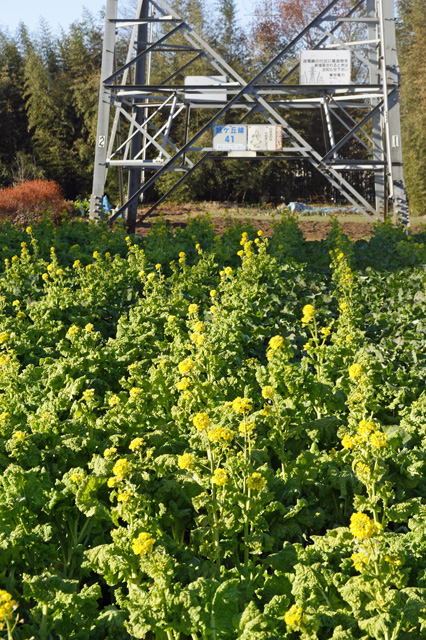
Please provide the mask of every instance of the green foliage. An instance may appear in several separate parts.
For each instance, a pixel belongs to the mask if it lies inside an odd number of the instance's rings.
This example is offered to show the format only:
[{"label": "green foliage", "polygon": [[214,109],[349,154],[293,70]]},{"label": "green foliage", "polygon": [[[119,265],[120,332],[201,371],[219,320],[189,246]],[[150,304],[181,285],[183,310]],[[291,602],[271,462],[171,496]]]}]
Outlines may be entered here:
[{"label": "green foliage", "polygon": [[[221,239],[214,235],[209,219],[196,219],[185,229],[173,233],[160,218],[146,239],[128,238],[123,229],[66,220],[56,229],[48,219],[26,230],[4,225],[0,239],[2,257],[0,319],[0,588],[18,604],[7,621],[15,640],[76,638],[241,639],[395,640],[423,636],[426,622],[425,473],[424,313],[426,257],[421,235],[409,239],[387,225],[377,227],[371,244],[350,242],[335,225],[326,243],[307,246],[290,216],[281,218],[270,240],[247,226],[229,227]],[[380,245],[384,256],[393,255],[393,265],[381,261]]]}]

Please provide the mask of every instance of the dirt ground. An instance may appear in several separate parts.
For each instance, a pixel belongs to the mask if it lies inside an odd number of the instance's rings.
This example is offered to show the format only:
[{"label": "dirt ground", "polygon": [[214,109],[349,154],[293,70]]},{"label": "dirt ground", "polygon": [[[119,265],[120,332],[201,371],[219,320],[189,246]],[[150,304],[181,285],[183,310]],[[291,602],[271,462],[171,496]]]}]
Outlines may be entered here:
[{"label": "dirt ground", "polygon": [[[236,222],[251,223],[256,230],[262,230],[266,236],[270,236],[272,232],[272,226],[280,220],[282,213],[271,205],[261,206],[240,205],[233,203],[208,202],[178,204],[166,203],[157,208],[154,212],[137,225],[136,234],[143,236],[147,235],[156,219],[161,215],[170,226],[184,228],[193,217],[209,215],[214,226],[215,232],[220,235],[226,230],[227,226]],[[363,238],[367,239],[371,236],[373,229],[373,224],[361,214],[349,209],[346,211],[336,210],[336,214],[343,232],[355,241]],[[299,226],[305,239],[309,241],[322,240],[326,238],[331,228],[330,214],[316,215],[301,213],[296,214]],[[27,225],[32,223],[38,218],[32,214],[18,214],[10,215],[0,211],[0,222],[8,220],[15,224]],[[411,219],[411,226],[414,233],[426,228],[426,216]],[[138,215],[142,216],[149,210],[149,206],[139,208]],[[56,223],[60,223],[59,211],[53,218]]]},{"label": "dirt ground", "polygon": [[[161,215],[170,226],[184,228],[193,217],[209,214],[214,225],[215,232],[220,235],[232,221],[251,222],[256,230],[262,230],[265,235],[271,235],[273,223],[279,221],[281,214],[277,209],[267,206],[263,208],[215,202],[203,202],[205,203],[183,204],[166,203],[162,205],[153,213],[137,226],[136,233],[140,235],[146,235],[149,231],[154,220]],[[350,211],[344,213],[338,212],[339,223],[345,234],[355,241],[363,238],[367,239],[371,236],[373,229],[373,224],[361,214]],[[331,228],[331,224],[327,215],[316,215],[296,214],[298,218],[298,224],[306,240],[321,240],[326,238]],[[412,224],[413,231],[420,228],[421,220],[416,219]],[[148,207],[139,209],[139,214],[143,215],[148,209]]]}]

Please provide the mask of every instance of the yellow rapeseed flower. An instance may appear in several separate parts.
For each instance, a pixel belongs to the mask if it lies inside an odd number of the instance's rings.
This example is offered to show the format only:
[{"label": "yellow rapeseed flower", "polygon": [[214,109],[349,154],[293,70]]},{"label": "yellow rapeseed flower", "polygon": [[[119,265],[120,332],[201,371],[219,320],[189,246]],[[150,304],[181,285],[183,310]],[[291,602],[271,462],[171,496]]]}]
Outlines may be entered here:
[{"label": "yellow rapeseed flower", "polygon": [[192,468],[194,464],[195,460],[194,456],[192,454],[188,453],[184,453],[184,454],[178,456],[178,465],[180,469],[187,470]]},{"label": "yellow rapeseed flower", "polygon": [[388,443],[388,438],[387,434],[378,430],[376,430],[371,434],[370,439],[370,443],[372,447],[380,449],[380,448],[389,446]]},{"label": "yellow rapeseed flower", "polygon": [[198,321],[194,324],[193,329],[193,331],[197,333],[201,333],[205,331],[205,325],[203,321]]},{"label": "yellow rapeseed flower", "polygon": [[379,523],[373,521],[368,515],[361,512],[356,513],[352,514],[349,527],[352,534],[355,538],[360,539],[369,538],[375,535],[382,529],[382,525]]},{"label": "yellow rapeseed flower", "polygon": [[139,451],[145,443],[145,440],[141,437],[135,437],[131,442],[129,446],[129,449],[133,451]]},{"label": "yellow rapeseed flower", "polygon": [[76,471],[71,474],[71,481],[77,484],[78,484],[84,480],[85,476],[84,472],[82,471]]},{"label": "yellow rapeseed flower", "polygon": [[361,365],[354,363],[349,368],[349,377],[354,380],[358,379],[362,374],[363,372]]},{"label": "yellow rapeseed flower", "polygon": [[257,472],[253,472],[249,477],[247,481],[247,488],[253,491],[259,491],[262,489],[266,482],[265,478],[259,473]]},{"label": "yellow rapeseed flower", "polygon": [[12,436],[13,440],[17,442],[23,442],[27,436],[27,433],[21,430],[18,430],[14,432]]},{"label": "yellow rapeseed flower", "polygon": [[197,304],[193,303],[194,304],[190,304],[188,308],[188,315],[194,315],[198,313],[199,308]]},{"label": "yellow rapeseed flower", "polygon": [[276,392],[274,388],[271,386],[265,386],[261,391],[262,397],[265,399],[273,399],[273,396],[274,398]]},{"label": "yellow rapeseed flower", "polygon": [[132,491],[128,488],[126,488],[117,493],[117,501],[120,502],[126,502],[134,495]]},{"label": "yellow rapeseed flower", "polygon": [[255,422],[251,420],[247,420],[249,421],[241,421],[238,426],[239,433],[242,435],[246,434],[251,435],[255,428]]},{"label": "yellow rapeseed flower", "polygon": [[131,472],[132,467],[129,461],[125,458],[121,458],[116,461],[112,470],[114,475],[117,479],[122,480]]},{"label": "yellow rapeseed flower", "polygon": [[343,448],[347,449],[351,449],[354,447],[355,443],[354,438],[350,436],[347,434],[345,434],[342,439],[341,442]]},{"label": "yellow rapeseed flower", "polygon": [[303,608],[299,606],[292,605],[288,611],[284,614],[284,620],[289,630],[300,630],[302,626],[306,620],[306,616],[303,613]]},{"label": "yellow rapeseed flower", "polygon": [[193,333],[192,339],[195,344],[197,347],[201,347],[205,342],[206,341],[206,337],[203,335],[196,334],[194,335]]},{"label": "yellow rapeseed flower", "polygon": [[236,397],[232,402],[232,408],[236,414],[248,414],[253,408],[252,401],[248,398]]},{"label": "yellow rapeseed flower", "polygon": [[227,482],[229,478],[228,474],[225,469],[218,467],[214,472],[212,479],[212,483],[217,485],[218,486],[224,486]]},{"label": "yellow rapeseed flower", "polygon": [[207,430],[211,423],[211,421],[208,415],[204,412],[198,412],[193,418],[193,423],[196,428],[200,431],[204,431]]},{"label": "yellow rapeseed flower", "polygon": [[17,603],[7,591],[0,589],[0,631],[3,627],[4,621],[11,619],[13,611],[18,607]]},{"label": "yellow rapeseed flower", "polygon": [[179,363],[178,366],[179,373],[183,375],[187,373],[192,369],[195,364],[195,363],[191,357],[187,357],[187,358]]},{"label": "yellow rapeseed flower", "polygon": [[354,566],[357,571],[362,571],[362,570],[368,563],[368,557],[362,552],[357,552],[359,553],[354,553],[351,555],[351,559],[353,562]]},{"label": "yellow rapeseed flower", "polygon": [[187,377],[183,377],[181,380],[176,383],[176,389],[180,391],[184,391],[184,390],[188,389],[191,383],[191,379]]},{"label": "yellow rapeseed flower", "polygon": [[110,447],[106,449],[105,448],[104,454],[103,454],[106,459],[113,457],[117,451],[117,448],[115,447]]},{"label": "yellow rapeseed flower", "polygon": [[85,401],[89,401],[93,400],[95,392],[94,389],[86,389],[82,394],[83,398]]},{"label": "yellow rapeseed flower", "polygon": [[370,468],[367,464],[360,462],[358,462],[355,467],[355,472],[358,478],[363,482],[365,482],[369,480],[370,476]]},{"label": "yellow rapeseed flower", "polygon": [[0,333],[0,344],[2,344],[8,341],[9,339],[9,335],[7,332],[3,331],[1,332]]},{"label": "yellow rapeseed flower", "polygon": [[120,403],[120,399],[118,395],[114,394],[109,398],[108,403],[110,407],[113,407],[119,404]]},{"label": "yellow rapeseed flower", "polygon": [[143,393],[143,389],[138,387],[132,387],[129,392],[129,397],[132,399],[134,399],[138,397]]},{"label": "yellow rapeseed flower", "polygon": [[315,315],[315,309],[313,305],[309,304],[303,307],[302,312],[303,312],[302,323],[305,325],[309,324],[313,319]]},{"label": "yellow rapeseed flower", "polygon": [[223,441],[232,441],[234,437],[234,433],[230,429],[218,426],[216,426],[208,431],[208,438],[211,442],[216,443]]},{"label": "yellow rapeseed flower", "polygon": [[272,350],[276,350],[282,348],[284,345],[284,338],[281,336],[277,335],[277,336],[272,337],[269,342],[269,348]]},{"label": "yellow rapeseed flower", "polygon": [[356,444],[359,444],[368,442],[371,433],[374,429],[374,423],[363,421],[361,421],[355,439]]},{"label": "yellow rapeseed flower", "polygon": [[399,556],[395,554],[389,554],[391,555],[386,555],[384,556],[384,560],[390,564],[396,566],[401,566],[402,562]]},{"label": "yellow rapeseed flower", "polygon": [[92,323],[87,323],[85,327],[85,331],[89,333],[93,332],[94,326]]},{"label": "yellow rapeseed flower", "polygon": [[132,549],[135,554],[143,556],[151,553],[156,540],[150,534],[146,532],[141,532],[137,537],[133,539],[132,544]]},{"label": "yellow rapeseed flower", "polygon": [[359,423],[359,427],[362,428],[366,428],[370,431],[372,431],[375,429],[375,425],[374,422],[370,421],[367,421],[363,419]]},{"label": "yellow rapeseed flower", "polygon": [[2,412],[0,415],[0,423],[3,427],[5,425],[10,417],[11,414],[8,412]]}]

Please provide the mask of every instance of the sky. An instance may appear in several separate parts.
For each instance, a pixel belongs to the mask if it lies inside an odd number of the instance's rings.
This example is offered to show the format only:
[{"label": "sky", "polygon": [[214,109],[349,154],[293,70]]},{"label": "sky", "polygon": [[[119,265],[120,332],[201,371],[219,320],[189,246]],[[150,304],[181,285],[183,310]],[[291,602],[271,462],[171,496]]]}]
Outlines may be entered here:
[{"label": "sky", "polygon": [[[59,30],[61,26],[65,31],[70,24],[82,16],[85,7],[96,17],[104,6],[106,0],[84,0],[80,2],[73,0],[2,0],[2,6],[0,10],[0,26],[4,29],[8,29],[12,36],[20,22],[24,22],[30,31],[36,31],[42,17],[46,20],[54,31]],[[242,27],[247,25],[253,15],[255,0],[235,0],[238,12],[238,19]]]}]

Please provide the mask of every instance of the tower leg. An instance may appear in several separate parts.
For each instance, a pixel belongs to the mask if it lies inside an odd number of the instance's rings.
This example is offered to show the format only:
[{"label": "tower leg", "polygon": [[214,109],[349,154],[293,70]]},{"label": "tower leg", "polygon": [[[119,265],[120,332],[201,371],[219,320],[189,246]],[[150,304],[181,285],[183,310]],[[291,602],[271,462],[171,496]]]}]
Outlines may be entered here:
[{"label": "tower leg", "polygon": [[389,190],[392,194],[393,204],[393,223],[402,222],[408,230],[409,224],[409,213],[403,175],[401,139],[400,121],[399,90],[400,76],[397,56],[395,26],[395,17],[394,0],[381,0],[383,9],[383,31],[382,38],[384,42],[384,54],[386,62],[386,72],[388,85],[393,88],[388,98],[389,141],[390,148],[386,149],[391,159],[391,172]]},{"label": "tower leg", "polygon": [[[129,172],[128,195],[128,200],[139,190],[141,183],[141,170],[137,168],[131,168]],[[140,54],[147,48],[148,32],[148,23],[144,23],[138,26],[137,37],[137,44],[136,55]],[[134,233],[136,224],[137,215],[138,199],[136,199],[127,206],[127,227],[130,233]],[[144,85],[146,81],[146,61],[144,56],[135,63],[135,85]],[[131,157],[134,159],[141,150],[142,142],[142,135],[139,130],[132,138],[131,149]],[[142,125],[145,119],[145,110],[135,101],[133,111],[133,117],[137,125]],[[141,19],[149,17],[149,0],[143,0],[139,18]]]},{"label": "tower leg", "polygon": [[[385,169],[381,168],[374,172],[375,197],[375,207],[378,214],[384,219],[387,213],[385,184],[386,176]],[[372,130],[373,148],[375,153],[379,160],[384,161],[385,157],[383,151],[383,136],[382,129],[381,114],[378,112],[373,114],[372,119]],[[378,49],[377,44],[373,43],[368,46],[368,54],[370,78],[370,83],[374,85],[379,84],[379,62]],[[367,17],[374,19],[377,17],[376,8],[376,0],[367,0]],[[369,23],[368,26],[368,40],[376,40],[378,37],[377,25]],[[370,100],[373,109],[378,103],[377,97]]]},{"label": "tower leg", "polygon": [[100,87],[99,95],[95,158],[92,192],[90,203],[90,210],[89,217],[92,219],[99,219],[102,215],[102,201],[105,189],[107,151],[109,135],[109,124],[111,101],[111,91],[109,87],[104,85],[103,81],[113,73],[114,67],[115,37],[115,25],[114,21],[117,16],[117,10],[118,0],[107,0],[105,11],[105,33],[104,37]]}]

